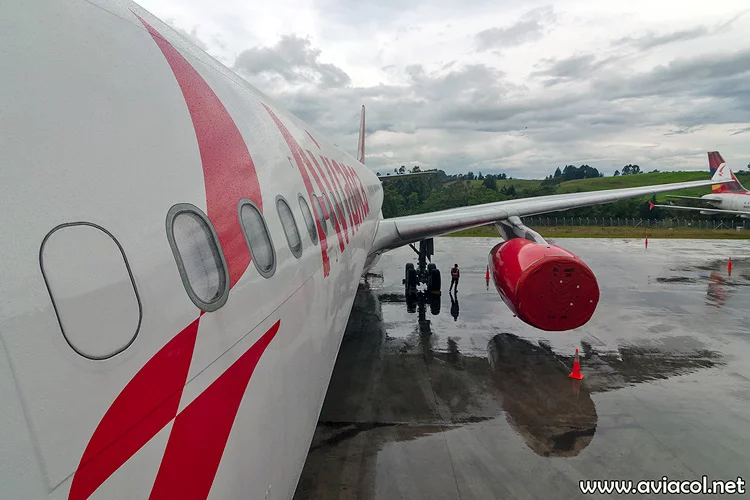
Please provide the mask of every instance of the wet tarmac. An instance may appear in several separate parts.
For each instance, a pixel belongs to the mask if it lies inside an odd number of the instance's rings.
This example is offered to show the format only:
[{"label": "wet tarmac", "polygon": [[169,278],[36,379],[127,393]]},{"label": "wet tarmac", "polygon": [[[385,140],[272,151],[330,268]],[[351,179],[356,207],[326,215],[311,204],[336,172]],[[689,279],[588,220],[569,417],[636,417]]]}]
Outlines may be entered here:
[{"label": "wet tarmac", "polygon": [[[750,246],[738,241],[652,240],[647,250],[641,240],[561,239],[555,242],[584,258],[598,278],[602,296],[596,314],[586,326],[569,332],[542,332],[514,318],[485,277],[487,254],[497,240],[485,238],[436,238],[436,262],[445,282],[452,263],[458,263],[462,273],[456,297],[444,292],[438,301],[406,302],[402,282],[405,262],[415,262],[415,254],[408,247],[384,255],[367,280],[361,283],[295,499],[409,499],[580,498],[579,479],[699,479],[706,474],[711,479],[750,478]],[[583,382],[568,378],[575,349],[580,348]],[[728,257],[734,258],[731,276],[727,272]]]}]

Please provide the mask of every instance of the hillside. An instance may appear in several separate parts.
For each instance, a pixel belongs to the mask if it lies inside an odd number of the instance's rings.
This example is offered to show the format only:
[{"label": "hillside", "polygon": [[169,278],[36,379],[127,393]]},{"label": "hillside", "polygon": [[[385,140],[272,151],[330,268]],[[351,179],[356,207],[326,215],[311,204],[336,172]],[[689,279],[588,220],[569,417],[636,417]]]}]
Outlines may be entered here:
[{"label": "hillside", "polygon": [[[400,179],[392,177],[384,183],[385,195],[383,210],[385,217],[391,217],[428,212],[470,205],[527,197],[622,188],[700,180],[708,178],[708,171],[662,172],[644,173],[611,177],[599,177],[571,180],[555,183],[549,180],[519,179],[497,179],[493,180],[494,189],[490,189],[483,180],[462,180],[439,171],[434,175]],[[660,210],[649,211],[645,199],[626,200],[612,204],[573,210],[560,215],[584,217],[618,217],[661,218],[673,216],[675,212]],[[669,193],[684,196],[699,196],[710,193],[710,187],[704,187]],[[738,178],[745,186],[750,186],[750,173],[739,173]],[[656,197],[657,202],[667,201],[667,194]]]},{"label": "hillside", "polygon": [[[569,193],[644,186],[650,185],[683,182],[706,179],[708,172],[700,171],[682,171],[680,172],[660,172],[612,177],[603,177],[587,179],[579,179],[561,182],[554,193],[561,194]],[[531,179],[496,180],[498,188],[513,186],[519,191],[538,189],[543,180]],[[699,196],[710,193],[709,187],[684,190],[673,193],[685,196]],[[745,186],[750,185],[750,173],[738,173],[738,178]],[[481,180],[471,180],[470,185],[477,188],[483,185]]]}]

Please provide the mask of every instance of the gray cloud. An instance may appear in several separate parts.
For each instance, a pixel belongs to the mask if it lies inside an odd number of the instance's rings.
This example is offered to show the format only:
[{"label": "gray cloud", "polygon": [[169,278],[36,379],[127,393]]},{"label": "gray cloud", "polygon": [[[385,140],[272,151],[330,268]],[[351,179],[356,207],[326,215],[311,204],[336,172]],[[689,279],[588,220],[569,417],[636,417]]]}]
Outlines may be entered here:
[{"label": "gray cloud", "polygon": [[620,98],[662,95],[685,95],[721,98],[736,98],[743,103],[744,110],[750,102],[750,48],[729,53],[704,54],[698,57],[678,59],[665,65],[661,65],[648,72],[629,76],[624,78],[600,79],[597,86],[605,92],[615,94]]},{"label": "gray cloud", "polygon": [[635,37],[630,36],[622,38],[613,42],[612,45],[617,46],[627,45],[642,50],[646,50],[671,43],[685,41],[694,39],[709,35],[711,32],[708,27],[699,26],[694,28],[676,31],[664,34],[657,34],[653,32],[649,32],[643,35]]},{"label": "gray cloud", "polygon": [[719,34],[723,32],[749,11],[747,10],[740,12],[728,20],[724,22],[711,26],[697,26],[692,28],[674,31],[669,33],[659,34],[651,31],[639,36],[629,36],[621,38],[612,42],[611,46],[628,46],[645,51],[657,47],[677,42],[683,42],[707,36]]},{"label": "gray cloud", "polygon": [[[539,91],[512,83],[501,70],[486,64],[462,64],[453,61],[434,71],[421,64],[389,65],[388,69],[402,85],[351,86],[345,72],[329,64],[344,77],[324,77],[328,67],[319,62],[320,51],[312,48],[308,40],[287,36],[276,45],[245,50],[237,59],[236,66],[281,104],[344,148],[355,151],[360,104],[368,106],[368,164],[375,170],[387,170],[403,164],[418,164],[454,172],[470,170],[487,172],[502,171],[521,178],[548,175],[557,165],[587,163],[610,173],[626,163],[637,162],[644,168],[684,168],[686,159],[703,168],[705,151],[716,147],[715,143],[700,144],[701,130],[716,125],[727,126],[727,136],[750,131],[750,49],[679,59],[643,72],[632,71],[633,59],[617,54],[605,58],[591,54],[577,54],[565,59],[542,60],[532,74],[547,86]],[[667,148],[660,141],[667,135],[675,140],[690,133],[692,142]],[[576,81],[576,85],[550,88],[552,84]],[[294,85],[276,85],[269,75]]]},{"label": "gray cloud", "polygon": [[545,86],[550,86],[574,80],[586,79],[590,79],[599,71],[603,68],[619,60],[620,56],[614,56],[604,59],[598,59],[592,54],[582,54],[573,56],[563,59],[543,59],[536,66],[545,68],[534,71],[529,76],[536,77],[546,77]]},{"label": "gray cloud", "polygon": [[351,80],[347,73],[335,65],[319,62],[320,50],[312,47],[309,39],[297,37],[296,35],[284,35],[275,46],[267,47],[255,47],[243,51],[237,56],[234,66],[236,70],[251,76],[266,75],[272,76],[277,75],[289,83],[312,83],[324,88],[341,87],[350,84]]},{"label": "gray cloud", "polygon": [[663,134],[667,136],[674,135],[685,135],[693,133],[700,130],[704,129],[706,125],[704,124],[700,124],[696,125],[691,125],[679,127],[675,129],[670,130]]},{"label": "gray cloud", "polygon": [[507,27],[495,27],[484,30],[475,35],[475,42],[478,50],[482,51],[520,45],[526,42],[537,40],[543,37],[546,29],[556,21],[556,15],[550,6],[542,8],[535,9],[524,14],[517,23]]}]

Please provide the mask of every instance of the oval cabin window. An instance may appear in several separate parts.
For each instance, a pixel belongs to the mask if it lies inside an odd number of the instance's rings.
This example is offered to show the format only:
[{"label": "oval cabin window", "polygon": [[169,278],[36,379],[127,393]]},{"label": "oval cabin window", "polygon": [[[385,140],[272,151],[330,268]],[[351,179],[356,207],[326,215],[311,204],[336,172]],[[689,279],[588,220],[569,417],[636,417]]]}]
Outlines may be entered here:
[{"label": "oval cabin window", "polygon": [[207,312],[215,311],[227,302],[229,291],[229,282],[228,269],[215,230],[206,215],[198,208],[189,204],[179,204],[171,207],[167,217],[167,234],[186,292],[196,306]]},{"label": "oval cabin window", "polygon": [[273,275],[275,271],[276,263],[275,250],[264,217],[258,208],[249,200],[244,199],[240,201],[239,215],[240,220],[251,255],[253,261],[256,268],[261,275],[267,278]]},{"label": "oval cabin window", "polygon": [[[324,193],[323,195],[329,216],[328,218],[330,222],[333,225],[334,229],[337,223],[336,219],[336,215],[333,209],[333,207],[330,200],[328,196]],[[331,197],[333,196],[331,192]]]},{"label": "oval cabin window", "polygon": [[313,245],[317,244],[317,229],[311,212],[309,206],[304,198],[300,194],[298,198],[300,208],[308,233]]},{"label": "oval cabin window", "polygon": [[40,263],[43,276],[64,338],[73,350],[87,358],[97,360],[107,359],[123,351],[134,342],[141,324],[142,310],[134,279],[122,248],[113,235],[101,227],[85,222],[79,222],[57,226],[43,240],[40,251]]},{"label": "oval cabin window", "polygon": [[328,230],[326,221],[323,210],[321,205],[320,200],[317,196],[313,194],[312,197],[313,203],[313,207],[316,213],[315,212],[316,219],[320,224],[324,234],[328,234]]},{"label": "oval cabin window", "polygon": [[288,204],[284,198],[278,195],[277,200],[277,209],[290,251],[295,257],[299,258],[302,253],[302,244],[300,234],[293,214]]}]

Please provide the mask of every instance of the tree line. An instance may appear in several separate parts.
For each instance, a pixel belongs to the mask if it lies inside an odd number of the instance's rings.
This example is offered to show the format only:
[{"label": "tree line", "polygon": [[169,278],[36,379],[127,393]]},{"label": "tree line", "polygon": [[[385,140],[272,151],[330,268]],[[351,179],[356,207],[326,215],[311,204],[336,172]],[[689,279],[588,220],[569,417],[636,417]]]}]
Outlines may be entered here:
[{"label": "tree line", "polygon": [[[441,170],[432,170],[433,175],[411,176],[398,179],[400,174],[423,172],[418,166],[408,169],[404,166],[395,170],[392,177],[383,183],[384,194],[383,209],[384,217],[396,217],[506,200],[555,194],[557,187],[561,182],[578,179],[597,178],[605,176],[599,170],[588,165],[567,165],[557,169],[537,185],[514,184],[500,181],[514,180],[505,173],[483,175],[480,171],[476,176],[473,172],[449,175]],[[583,208],[561,212],[559,216],[598,218],[607,217],[634,218],[660,218],[664,215],[657,209],[650,212],[645,199],[619,201],[615,203]],[[615,176],[626,175],[635,175],[643,173],[638,165],[629,164],[615,172]],[[388,177],[390,172],[383,176],[378,172],[379,177]],[[475,181],[482,181],[478,185]]]}]

